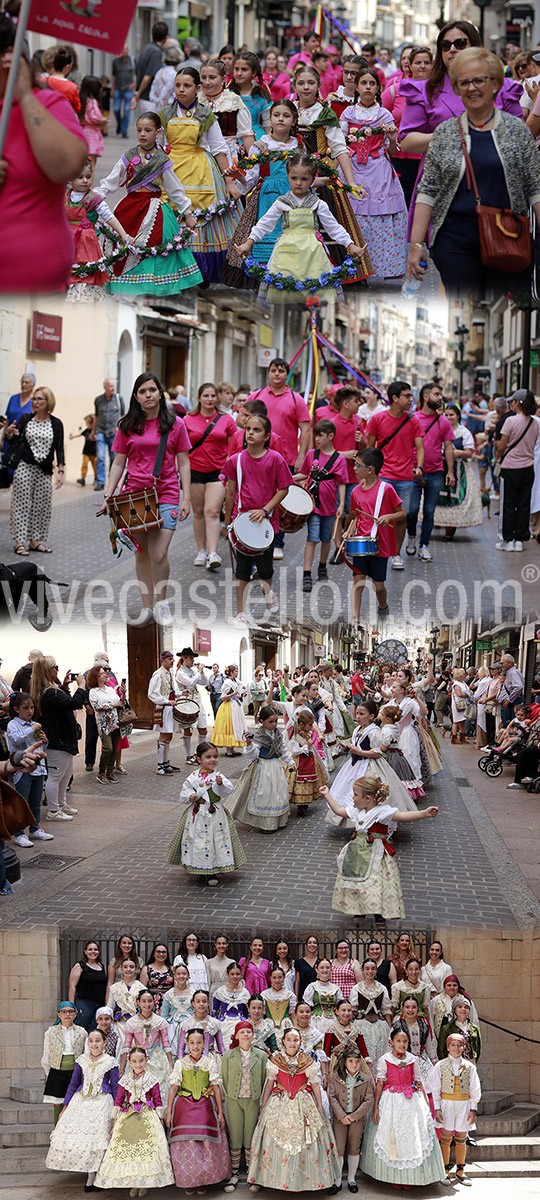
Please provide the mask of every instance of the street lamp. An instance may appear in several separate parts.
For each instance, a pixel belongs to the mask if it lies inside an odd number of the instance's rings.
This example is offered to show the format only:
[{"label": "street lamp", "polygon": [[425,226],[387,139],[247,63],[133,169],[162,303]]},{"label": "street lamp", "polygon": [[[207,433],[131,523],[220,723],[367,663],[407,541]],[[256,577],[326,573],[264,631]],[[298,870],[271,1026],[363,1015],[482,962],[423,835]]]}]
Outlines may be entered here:
[{"label": "street lamp", "polygon": [[456,364],[459,374],[459,398],[461,398],[463,391],[463,377],[466,367],[464,358],[466,339],[469,334],[468,326],[457,324],[455,329],[455,333],[458,344],[459,359]]},{"label": "street lamp", "polygon": [[437,648],[438,638],[440,631],[439,627],[433,626],[430,631],[430,635],[432,640],[432,644],[431,648],[433,653],[433,671],[435,671],[436,656]]}]

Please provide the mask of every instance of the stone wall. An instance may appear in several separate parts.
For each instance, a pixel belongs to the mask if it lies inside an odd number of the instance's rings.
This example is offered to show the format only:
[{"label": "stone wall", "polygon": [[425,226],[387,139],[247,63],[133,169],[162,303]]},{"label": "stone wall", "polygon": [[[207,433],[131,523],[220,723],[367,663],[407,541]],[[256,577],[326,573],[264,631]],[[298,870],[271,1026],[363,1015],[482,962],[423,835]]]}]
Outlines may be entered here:
[{"label": "stone wall", "polygon": [[44,1029],[54,1022],[60,979],[60,964],[58,934],[56,930],[0,931],[0,1096],[8,1097],[12,1070],[39,1068],[42,1054]]}]

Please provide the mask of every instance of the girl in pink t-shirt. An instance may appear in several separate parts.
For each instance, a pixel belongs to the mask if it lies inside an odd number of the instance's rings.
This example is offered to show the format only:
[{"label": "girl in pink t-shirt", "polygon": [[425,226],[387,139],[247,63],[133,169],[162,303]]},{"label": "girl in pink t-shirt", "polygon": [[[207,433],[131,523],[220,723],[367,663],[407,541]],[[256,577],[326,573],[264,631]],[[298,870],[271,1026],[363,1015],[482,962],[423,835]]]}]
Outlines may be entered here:
[{"label": "girl in pink t-shirt", "polygon": [[350,563],[354,575],[351,592],[352,620],[358,622],[362,596],[367,578],[371,578],[377,599],[379,615],[388,614],[387,593],[385,584],[389,558],[396,554],[396,541],[394,523],[405,515],[403,504],[392,485],[377,478],[383,466],[384,457],[381,450],[371,447],[358,452],[355,464],[358,485],[352,492],[350,514],[353,519],[345,536],[372,537],[375,524],[378,543],[378,552],[371,555],[353,556]]},{"label": "girl in pink t-shirt", "polygon": [[[270,419],[261,415],[251,415],[246,426],[247,447],[239,454],[232,455],[224,465],[224,473],[227,478],[225,509],[225,519],[227,526],[241,513],[248,513],[251,522],[258,525],[264,520],[270,521],[275,534],[279,528],[279,518],[278,507],[293,481],[289,468],[280,454],[268,448],[272,431]],[[244,596],[255,564],[269,611],[277,611],[279,601],[271,587],[273,572],[273,539],[262,552],[254,556],[236,550],[237,623],[248,624],[248,619],[244,611]]]},{"label": "girl in pink t-shirt", "polygon": [[[127,474],[121,491],[134,491],[156,487],[163,524],[132,536],[137,552],[135,562],[142,602],[141,624],[153,617],[162,624],[172,624],[172,616],[166,597],[169,572],[168,549],[178,520],[184,521],[190,513],[190,473],[189,456],[190,442],[183,420],[169,411],[161,383],[153,373],[145,372],[135,380],[128,413],[120,422],[113,443],[114,460],[111,467],[103,504],[97,515],[108,512],[108,500],[114,495],[127,467]],[[162,468],[158,480],[154,479],[155,462],[163,433],[168,433]],[[181,504],[178,475],[181,481],[183,494]]]},{"label": "girl in pink t-shirt", "polygon": [[102,88],[99,78],[92,76],[85,76],[81,84],[80,95],[81,105],[79,116],[84,136],[88,146],[88,156],[94,165],[98,157],[102,157],[104,148],[103,130],[107,124],[107,118],[103,114],[99,105],[99,99]]},{"label": "girl in pink t-shirt", "polygon": [[190,458],[194,532],[197,544],[197,554],[193,564],[215,570],[221,566],[221,558],[218,552],[220,529],[220,514],[225,496],[225,487],[220,478],[220,472],[228,456],[231,439],[238,430],[233,416],[219,411],[217,388],[213,383],[203,383],[198,390],[196,404],[186,416],[185,422],[191,442]]}]

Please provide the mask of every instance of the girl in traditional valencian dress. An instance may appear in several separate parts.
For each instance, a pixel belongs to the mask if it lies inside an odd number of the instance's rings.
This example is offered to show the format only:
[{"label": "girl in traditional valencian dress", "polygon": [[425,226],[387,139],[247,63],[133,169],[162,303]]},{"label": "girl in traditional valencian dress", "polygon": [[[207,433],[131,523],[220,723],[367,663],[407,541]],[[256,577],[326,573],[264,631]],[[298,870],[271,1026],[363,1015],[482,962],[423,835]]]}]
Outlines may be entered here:
[{"label": "girl in traditional valencian dress", "polygon": [[[333,782],[332,795],[337,802],[347,808],[352,805],[352,789],[353,783],[367,773],[378,776],[389,788],[392,800],[401,811],[416,811],[417,807],[409,791],[384,757],[383,735],[374,719],[377,715],[377,705],[373,700],[367,700],[356,708],[357,725],[350,741],[350,758],[341,768]],[[326,823],[346,827],[353,827],[353,821],[351,816],[345,821],[339,820],[333,812],[329,811],[326,816]]]},{"label": "girl in traditional valencian dress", "polygon": [[157,143],[161,122],[157,114],[148,112],[139,117],[137,123],[138,144],[122,155],[109,174],[95,189],[102,198],[125,185],[128,194],[117,206],[117,218],[128,231],[135,247],[158,247],[165,244],[164,252],[143,256],[131,255],[114,265],[112,281],[107,284],[107,291],[115,293],[166,295],[173,294],[202,282],[202,276],[189,247],[175,247],[171,240],[181,232],[171,205],[175,206],[189,230],[196,231],[196,220],[190,211],[191,201],[175,175],[170,158]]},{"label": "girl in traditional valencian dress", "polygon": [[119,1035],[123,1046],[125,1035],[125,1030],[128,1019],[136,1015],[138,997],[145,989],[143,984],[135,978],[137,969],[134,961],[128,958],[123,961],[121,967],[121,979],[109,986],[106,997],[107,1003],[113,1010],[113,1017],[115,1028]]},{"label": "girl in traditional valencian dress", "polygon": [[309,807],[318,797],[322,786],[326,783],[327,773],[324,765],[313,744],[312,732],[316,719],[311,711],[301,709],[289,730],[290,748],[295,764],[289,774],[289,791],[290,803],[297,805],[297,816],[305,817]]},{"label": "girl in traditional valencian dress", "polygon": [[261,1112],[252,1141],[248,1184],[257,1190],[260,1186],[293,1192],[324,1190],[338,1183],[340,1176],[339,1162],[330,1122],[323,1112],[317,1065],[310,1056],[300,1051],[300,1037],[297,1030],[289,1029],[284,1035],[282,1051],[272,1056],[267,1065],[267,1078],[261,1102]]},{"label": "girl in traditional valencian dress", "polygon": [[351,839],[338,856],[338,872],[331,905],[335,910],[357,916],[372,912],[380,923],[389,918],[402,918],[405,914],[398,868],[394,860],[395,851],[389,840],[398,823],[434,818],[439,810],[434,806],[413,812],[400,812],[387,803],[389,788],[375,776],[367,775],[353,783],[353,803],[346,808],[336,802],[326,786],[320,789],[332,811],[341,816],[349,816],[356,827]]},{"label": "girl in traditional valencian dress", "polygon": [[294,761],[290,750],[284,739],[283,733],[277,729],[278,715],[273,706],[264,704],[259,713],[259,723],[245,753],[252,760],[236,785],[228,803],[228,808],[235,820],[270,833],[288,824],[290,812],[288,779],[283,764],[293,768]]},{"label": "girl in traditional valencian dress", "polygon": [[333,1020],[336,1004],[343,999],[343,995],[338,985],[331,981],[332,967],[331,960],[323,957],[316,963],[317,981],[308,985],[304,992],[304,998],[311,1007],[314,1023],[321,1028],[325,1029],[325,1021]]},{"label": "girl in traditional valencian dress", "polygon": [[50,1148],[46,1160],[46,1167],[53,1170],[87,1172],[85,1191],[93,1190],[94,1180],[110,1140],[110,1124],[114,1100],[117,1092],[119,1073],[116,1059],[105,1052],[105,1036],[101,1030],[95,1029],[88,1036],[87,1050],[77,1058],[58,1123],[51,1136]]},{"label": "girl in traditional valencian dress", "polygon": [[418,1063],[408,1049],[408,1034],[394,1027],[390,1032],[391,1049],[379,1059],[376,1074],[377,1079],[373,1111],[364,1133],[360,1163],[362,1171],[373,1178],[400,1187],[420,1186],[440,1182],[444,1179],[444,1166]]},{"label": "girl in traditional valencian dress", "polygon": [[200,989],[194,992],[192,1000],[193,1015],[185,1018],[180,1027],[178,1043],[178,1058],[181,1059],[186,1054],[187,1036],[189,1031],[196,1028],[204,1032],[204,1054],[216,1058],[224,1053],[225,1048],[222,1033],[221,1023],[215,1018],[209,1015],[210,1011],[209,993]]},{"label": "girl in traditional valencian dress", "polygon": [[[94,171],[92,163],[88,160],[79,173],[67,187],[65,198],[65,213],[75,238],[75,258],[74,267],[84,266],[89,263],[100,262],[103,256],[103,251],[94,226],[98,220],[111,227],[127,245],[131,238],[101,196],[92,188]],[[110,281],[110,272],[104,266],[79,279],[76,274],[72,274],[66,296],[67,301],[98,301],[105,298],[105,284]]]},{"label": "girl in traditional valencian dress", "polygon": [[149,1188],[161,1188],[175,1183],[163,1123],[162,1097],[157,1079],[149,1069],[146,1051],[141,1047],[132,1047],[129,1053],[127,1070],[120,1078],[113,1110],[113,1130],[111,1140],[95,1180],[95,1189],[130,1188],[130,1197],[143,1196]]},{"label": "girl in traditional valencian dress", "polygon": [[237,206],[230,202],[239,200],[240,194],[231,177],[225,175],[229,167],[227,148],[217,118],[208,105],[197,98],[200,81],[199,73],[191,67],[180,68],[175,80],[175,100],[161,111],[160,116],[175,173],[195,211],[204,210],[206,214],[198,223],[191,245],[205,282],[218,282],[228,246],[240,217]]},{"label": "girl in traditional valencian dress", "polygon": [[376,979],[377,965],[373,959],[367,958],[362,965],[363,979],[355,985],[351,993],[351,1004],[357,1012],[356,1022],[363,1035],[374,1070],[380,1057],[388,1048],[388,1040],[392,1008],[386,987]]},{"label": "girl in traditional valencian dress", "polygon": [[[239,180],[239,185],[247,197],[246,207],[233,238],[222,274],[222,281],[229,286],[244,288],[256,287],[256,281],[244,272],[237,247],[244,243],[254,225],[269,209],[276,199],[288,192],[289,186],[285,155],[296,151],[299,143],[296,134],[298,123],[298,114],[295,106],[289,99],[273,103],[270,112],[270,132],[263,135],[250,150],[250,158],[261,157],[259,163],[246,169],[244,177]],[[253,258],[258,263],[264,264],[268,262],[277,240],[283,230],[281,217],[273,230],[267,233],[253,248]]]},{"label": "girl in traditional valencian dress", "polygon": [[182,786],[179,800],[187,806],[167,851],[167,861],[172,864],[179,863],[191,874],[202,876],[211,887],[218,884],[218,874],[230,873],[247,861],[231,815],[222,803],[222,799],[233,791],[233,784],[217,770],[218,762],[218,748],[209,742],[201,742],[195,750],[199,768],[188,776]]},{"label": "girl in traditional valencian dress", "polygon": [[[420,798],[416,784],[414,773],[405,755],[399,746],[399,723],[402,717],[402,712],[399,705],[387,704],[378,711],[381,721],[381,749],[384,753],[388,765],[400,779],[410,796],[414,800]],[[420,795],[424,794],[422,787]]]},{"label": "girl in traditional valencian dress", "polygon": [[296,1007],[296,997],[285,986],[285,978],[284,971],[279,967],[274,967],[271,973],[271,987],[263,990],[261,994],[265,1004],[267,1014],[273,1022],[278,1045],[281,1046],[284,1034],[292,1025],[292,1015]]},{"label": "girl in traditional valencian dress", "polygon": [[246,745],[247,726],[243,706],[243,700],[247,690],[238,678],[238,668],[236,664],[231,664],[224,669],[225,678],[222,689],[221,700],[216,716],[213,731],[213,745],[226,748],[225,757],[237,756],[240,752],[240,748]]},{"label": "girl in traditional valencian dress", "polygon": [[185,965],[179,964],[174,970],[174,987],[168,990],[164,996],[161,1010],[161,1014],[168,1024],[169,1041],[173,1058],[177,1058],[178,1048],[178,1041],[180,1025],[184,1018],[193,1014],[193,1010],[191,1001],[195,988],[189,984],[189,973]]},{"label": "girl in traditional valencian dress", "polygon": [[142,1047],[147,1053],[149,1070],[154,1074],[164,1095],[167,1089],[170,1073],[173,1067],[173,1060],[169,1040],[167,1022],[154,1012],[154,998],[150,992],[145,990],[139,994],[137,1002],[137,1015],[129,1019],[126,1024],[124,1046],[120,1064],[121,1073],[124,1072],[129,1051],[134,1046]]},{"label": "girl in traditional valencian dress", "polygon": [[207,1186],[223,1181],[231,1175],[231,1165],[220,1088],[220,1074],[215,1062],[204,1053],[205,1038],[202,1030],[195,1028],[188,1033],[186,1054],[176,1062],[170,1081],[166,1119],[169,1135],[169,1144],[176,1186],[188,1190],[205,1191]]},{"label": "girl in traditional valencian dress", "polygon": [[[327,203],[314,193],[313,185],[317,172],[316,162],[303,152],[296,152],[287,163],[287,172],[290,190],[275,201],[252,229],[246,241],[237,247],[238,255],[249,255],[254,244],[259,242],[272,231],[281,218],[283,233],[278,238],[269,260],[267,269],[268,281],[264,275],[260,295],[270,302],[289,300],[306,300],[301,285],[310,279],[330,281],[333,265],[323,241],[317,236],[319,223],[333,241],[342,246],[350,257],[360,258],[363,252],[361,247],[352,242],[348,231],[336,221]],[[323,281],[315,288],[319,296],[335,291]],[[279,276],[289,278],[293,281],[287,289],[283,288]],[[355,269],[351,266],[350,271],[355,275]]]},{"label": "girl in traditional valencian dress", "polygon": [[215,113],[227,147],[229,165],[233,164],[241,153],[249,154],[255,141],[250,110],[239,95],[225,86],[226,72],[225,64],[218,58],[213,58],[202,66],[200,74],[201,80],[200,98]]},{"label": "girl in traditional valencian dress", "polygon": [[351,197],[352,206],[367,243],[375,274],[379,277],[401,277],[405,272],[407,257],[407,208],[401,184],[388,156],[397,150],[397,132],[392,114],[380,104],[380,83],[376,72],[368,67],[360,69],[356,86],[357,100],[344,110],[340,119],[341,128],[349,141],[349,150],[355,182],[363,185],[364,193],[361,198]]},{"label": "girl in traditional valencian dress", "polygon": [[255,139],[259,139],[267,127],[269,109],[272,98],[270,93],[263,82],[261,65],[257,55],[249,51],[241,51],[235,56],[233,64],[233,81],[230,85],[230,91],[240,96],[250,112]]},{"label": "girl in traditional valencian dress", "polygon": [[224,1045],[228,1050],[236,1024],[240,1021],[248,1020],[248,1003],[251,995],[244,984],[241,969],[234,960],[227,968],[227,982],[215,991],[212,1003],[212,1014],[221,1024]]}]

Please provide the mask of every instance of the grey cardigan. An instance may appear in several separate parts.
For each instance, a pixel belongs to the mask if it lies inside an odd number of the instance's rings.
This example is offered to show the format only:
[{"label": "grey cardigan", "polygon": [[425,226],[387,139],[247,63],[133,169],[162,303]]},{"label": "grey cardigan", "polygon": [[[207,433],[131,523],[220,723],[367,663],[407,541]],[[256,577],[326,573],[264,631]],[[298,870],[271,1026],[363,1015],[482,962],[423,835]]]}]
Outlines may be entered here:
[{"label": "grey cardigan", "polygon": [[[431,224],[431,245],[437,235],[450,209],[460,182],[465,172],[465,163],[458,126],[459,120],[468,150],[471,144],[466,113],[440,123],[434,132],[427,152],[416,201],[427,205],[432,209]],[[493,129],[493,140],[503,168],[512,211],[524,215],[534,203],[540,201],[540,155],[532,134],[522,119],[497,108]],[[483,203],[489,204],[490,180],[477,176],[478,190]]]}]

